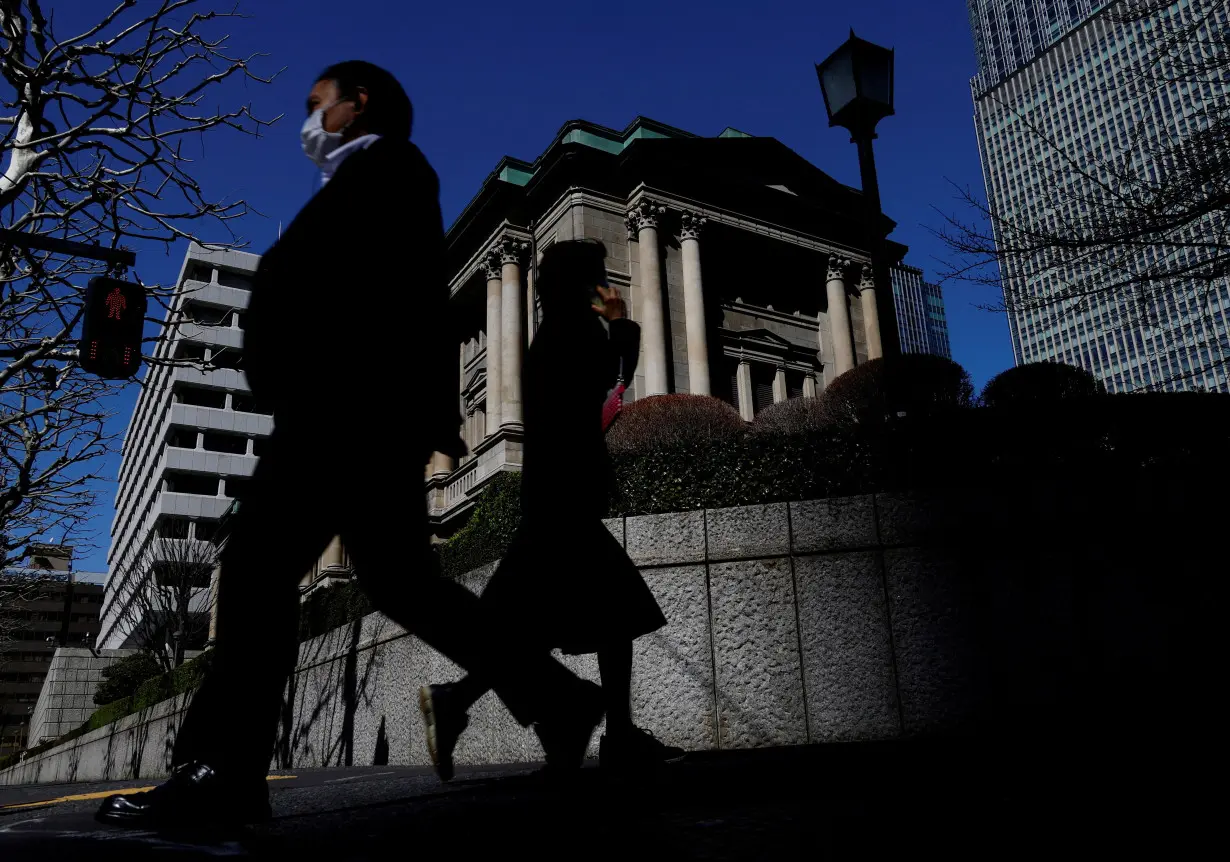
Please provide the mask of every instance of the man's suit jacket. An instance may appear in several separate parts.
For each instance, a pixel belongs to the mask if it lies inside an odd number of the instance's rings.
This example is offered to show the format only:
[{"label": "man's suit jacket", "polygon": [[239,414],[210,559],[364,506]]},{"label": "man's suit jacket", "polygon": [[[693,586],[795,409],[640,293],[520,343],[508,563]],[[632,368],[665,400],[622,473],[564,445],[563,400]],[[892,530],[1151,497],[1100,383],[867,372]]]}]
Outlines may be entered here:
[{"label": "man's suit jacket", "polygon": [[301,426],[320,421],[353,423],[367,432],[373,446],[409,447],[425,460],[432,450],[446,451],[457,443],[459,425],[457,336],[449,310],[444,234],[438,199],[438,177],[418,148],[410,142],[384,138],[348,157],[322,189],[311,199],[260,262],[245,323],[244,369],[257,401],[273,409],[276,424]]}]

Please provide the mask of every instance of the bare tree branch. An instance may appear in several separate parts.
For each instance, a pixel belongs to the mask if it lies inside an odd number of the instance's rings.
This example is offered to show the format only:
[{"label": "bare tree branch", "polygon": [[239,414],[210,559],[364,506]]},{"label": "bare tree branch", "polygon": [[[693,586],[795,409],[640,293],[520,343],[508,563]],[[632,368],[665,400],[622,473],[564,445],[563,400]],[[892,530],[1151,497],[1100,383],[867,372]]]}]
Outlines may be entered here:
[{"label": "bare tree branch", "polygon": [[[1139,46],[1139,57],[1099,89],[1117,113],[1104,119],[1111,146],[1083,145],[1073,130],[1052,129],[1050,113],[1041,113],[1029,99],[1017,100],[1013,88],[1000,85],[984,97],[984,111],[1018,128],[1020,182],[995,181],[990,201],[966,189],[958,189],[961,213],[944,215],[939,233],[952,255],[943,276],[1001,288],[1003,304],[991,306],[1016,318],[1028,316],[1062,324],[1091,313],[1100,332],[1150,331],[1150,349],[1200,357],[1199,368],[1154,383],[1167,388],[1223,367],[1230,359],[1225,327],[1213,319],[1213,307],[1225,298],[1230,270],[1230,86],[1230,5],[1224,0],[1120,0],[1089,26]],[[1202,106],[1176,120],[1175,99]],[[1062,94],[1046,91],[1052,101]]]},{"label": "bare tree branch", "polygon": [[209,621],[215,598],[211,577],[218,558],[218,548],[210,542],[189,538],[185,527],[181,534],[159,536],[151,539],[128,571],[124,572],[116,587],[123,595],[116,606],[121,608],[119,624],[129,635],[129,641],[138,648],[155,656],[166,672],[182,663],[184,650],[203,647],[209,630]]},{"label": "bare tree branch", "polygon": [[[270,122],[256,117],[247,103],[226,103],[238,81],[268,83],[274,76],[253,71],[264,55],[233,53],[224,26],[243,17],[236,12],[200,8],[207,0],[118,0],[99,5],[96,22],[66,37],[58,34],[44,0],[0,0],[0,224],[7,228],[111,248],[150,241],[168,244],[185,238],[209,247],[242,247],[231,224],[250,211],[246,201],[211,198],[202,187],[187,143],[225,129],[256,137]],[[0,247],[0,538],[0,564],[9,565],[30,541],[46,537],[59,541],[80,528],[96,500],[94,481],[100,457],[114,450],[115,441],[106,426],[108,399],[123,385],[86,376],[79,370],[75,348],[88,279],[106,272],[102,263],[29,250]],[[148,296],[164,308],[173,308],[176,286],[147,285]],[[161,332],[199,323],[182,309]],[[204,366],[200,360],[150,356],[156,363]],[[206,241],[199,234],[222,229],[224,242]],[[224,107],[208,109],[215,93]]]}]

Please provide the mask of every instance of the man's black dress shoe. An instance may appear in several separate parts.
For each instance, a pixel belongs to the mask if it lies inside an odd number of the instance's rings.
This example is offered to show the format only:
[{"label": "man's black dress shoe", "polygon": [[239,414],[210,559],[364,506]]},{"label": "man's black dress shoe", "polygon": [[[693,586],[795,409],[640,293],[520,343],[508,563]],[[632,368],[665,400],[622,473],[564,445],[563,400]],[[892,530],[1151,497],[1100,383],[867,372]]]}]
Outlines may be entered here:
[{"label": "man's black dress shoe", "polygon": [[175,827],[209,828],[220,826],[233,826],[264,821],[271,817],[267,783],[263,781],[226,782],[208,765],[197,761],[176,768],[168,781],[150,791],[112,796],[105,799],[94,818],[102,823],[140,829]]}]

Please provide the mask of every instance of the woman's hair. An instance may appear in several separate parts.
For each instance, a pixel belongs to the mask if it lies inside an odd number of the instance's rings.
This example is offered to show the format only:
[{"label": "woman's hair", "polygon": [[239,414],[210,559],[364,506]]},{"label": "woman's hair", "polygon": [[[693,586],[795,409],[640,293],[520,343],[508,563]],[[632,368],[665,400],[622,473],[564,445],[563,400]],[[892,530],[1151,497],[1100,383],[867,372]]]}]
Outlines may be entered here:
[{"label": "woman's hair", "polygon": [[594,288],[598,285],[606,283],[605,261],[607,254],[605,246],[598,240],[583,239],[557,242],[546,249],[539,267],[535,288],[545,307],[587,303]]},{"label": "woman's hair", "polygon": [[362,119],[362,128],[368,132],[400,140],[409,139],[412,127],[413,113],[411,102],[401,85],[391,73],[373,64],[358,59],[331,65],[318,76],[317,81],[334,81],[343,99],[354,99],[361,88],[368,92],[368,100]]}]

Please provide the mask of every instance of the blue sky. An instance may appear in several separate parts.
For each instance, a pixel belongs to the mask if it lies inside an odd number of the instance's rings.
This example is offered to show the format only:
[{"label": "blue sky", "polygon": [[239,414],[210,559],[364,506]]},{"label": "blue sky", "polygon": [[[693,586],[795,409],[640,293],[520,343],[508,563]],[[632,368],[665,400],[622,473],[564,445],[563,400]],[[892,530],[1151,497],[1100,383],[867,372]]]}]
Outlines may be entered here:
[{"label": "blue sky", "polygon": [[[943,220],[936,210],[960,211],[951,183],[982,190],[968,81],[975,67],[965,5],[958,0],[862,0],[858,2],[779,0],[673,0],[669,3],[501,2],[408,3],[403,0],[244,0],[239,9],[251,17],[225,23],[236,52],[264,51],[270,56],[254,64],[259,72],[284,70],[273,85],[228,86],[211,97],[223,104],[249,100],[258,116],[287,115],[258,140],[223,131],[200,144],[198,177],[209,196],[247,199],[258,211],[237,226],[255,253],[264,250],[315,189],[316,173],[297,145],[304,98],[317,73],[331,62],[360,57],[387,67],[401,79],[416,106],[415,140],[441,175],[441,202],[447,224],[458,214],[503,155],[535,159],[566,120],[580,118],[620,129],[639,114],[703,135],[715,135],[727,127],[776,138],[842,182],[858,185],[857,153],[842,130],[828,128],[813,65],[843,41],[852,27],[863,37],[896,49],[897,115],[881,123],[877,154],[884,209],[900,225],[892,237],[912,247],[908,260],[934,277],[947,253],[929,231]],[[1012,363],[1005,318],[975,307],[998,299],[986,287],[944,284],[954,358],[969,370],[978,386]],[[185,248],[140,248],[139,274],[146,283],[173,281]],[[98,511],[98,547],[78,560],[79,569],[103,570],[115,484],[107,483]],[[98,13],[99,0],[50,0],[61,29]],[[114,404],[121,432],[135,399],[135,387]],[[119,459],[112,459],[102,471],[114,478]],[[230,0],[216,0],[215,8],[229,8]]]}]

